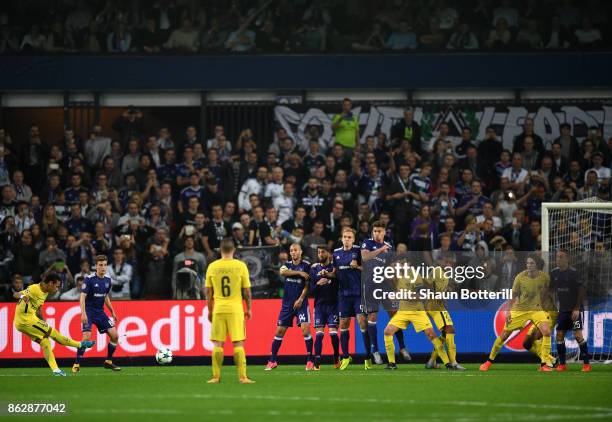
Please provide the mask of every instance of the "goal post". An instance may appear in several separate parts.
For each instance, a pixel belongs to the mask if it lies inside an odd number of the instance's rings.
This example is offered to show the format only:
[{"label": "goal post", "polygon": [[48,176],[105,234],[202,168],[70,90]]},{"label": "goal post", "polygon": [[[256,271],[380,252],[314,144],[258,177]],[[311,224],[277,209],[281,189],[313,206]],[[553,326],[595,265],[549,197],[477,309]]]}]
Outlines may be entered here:
[{"label": "goal post", "polygon": [[541,240],[542,238],[542,243],[541,247],[543,252],[551,252],[550,235],[550,211],[557,210],[586,210],[599,211],[608,214],[612,214],[612,202],[598,202],[590,200],[592,201],[569,202],[545,203],[541,204],[542,212],[541,217],[542,233]]},{"label": "goal post", "polygon": [[[549,268],[554,267],[554,251],[563,250],[570,254],[572,263],[580,273],[587,291],[588,302],[585,310],[583,332],[589,340],[589,351],[593,361],[611,363],[612,349],[612,202],[600,200],[595,197],[576,202],[554,203],[541,203],[541,251],[547,255]],[[579,350],[571,334],[566,340],[569,361],[578,360]]]}]

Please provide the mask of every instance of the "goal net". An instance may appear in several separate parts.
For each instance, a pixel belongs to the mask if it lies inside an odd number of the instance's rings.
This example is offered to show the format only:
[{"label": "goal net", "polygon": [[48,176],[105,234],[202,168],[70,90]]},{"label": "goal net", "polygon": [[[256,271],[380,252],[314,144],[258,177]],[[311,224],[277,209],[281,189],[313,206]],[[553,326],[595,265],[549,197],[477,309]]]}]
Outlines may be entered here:
[{"label": "goal net", "polygon": [[[582,201],[569,203],[542,203],[542,250],[549,253],[549,270],[555,267],[555,251],[563,250],[568,252],[572,266],[580,272],[587,294],[587,299],[583,316],[583,335],[587,338],[591,360],[597,362],[612,363],[612,202],[602,201],[594,197]],[[579,349],[572,333],[568,332],[566,342],[568,362],[579,360]]]}]

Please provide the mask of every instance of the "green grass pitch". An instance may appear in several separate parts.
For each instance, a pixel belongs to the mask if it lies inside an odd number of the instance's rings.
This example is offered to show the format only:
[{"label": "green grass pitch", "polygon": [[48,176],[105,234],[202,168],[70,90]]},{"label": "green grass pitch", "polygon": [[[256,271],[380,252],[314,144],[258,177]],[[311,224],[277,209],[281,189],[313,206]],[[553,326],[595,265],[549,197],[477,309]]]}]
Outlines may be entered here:
[{"label": "green grass pitch", "polygon": [[[68,374],[67,378],[52,377],[46,368],[0,369],[0,415],[6,416],[6,403],[49,403],[66,402],[68,407],[68,415],[52,418],[59,420],[99,421],[208,420],[282,421],[303,420],[339,422],[344,421],[495,421],[612,420],[612,366],[595,365],[592,373],[580,373],[580,365],[570,365],[570,371],[565,373],[538,373],[534,364],[495,364],[488,373],[479,373],[477,365],[467,365],[468,371],[459,373],[442,370],[425,370],[421,364],[401,365],[397,371],[385,371],[381,365],[366,373],[361,365],[354,364],[346,371],[338,371],[326,365],[318,372],[305,372],[302,366],[282,365],[270,372],[265,372],[262,366],[249,366],[249,374],[257,383],[253,385],[238,385],[234,366],[223,367],[222,383],[218,385],[205,384],[211,373],[209,366],[124,367],[123,372],[115,373],[99,368],[84,367],[78,375]],[[22,416],[14,420],[31,419]]]}]

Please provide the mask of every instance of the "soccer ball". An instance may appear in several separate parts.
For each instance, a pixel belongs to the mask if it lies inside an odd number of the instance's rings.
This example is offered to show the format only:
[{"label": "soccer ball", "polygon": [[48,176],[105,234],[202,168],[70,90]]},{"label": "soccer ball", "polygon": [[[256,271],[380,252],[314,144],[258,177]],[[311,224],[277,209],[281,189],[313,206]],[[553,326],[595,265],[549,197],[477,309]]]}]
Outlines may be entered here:
[{"label": "soccer ball", "polygon": [[156,360],[158,364],[163,365],[169,364],[172,362],[173,356],[172,351],[169,349],[161,349],[159,350],[158,350],[155,356]]}]

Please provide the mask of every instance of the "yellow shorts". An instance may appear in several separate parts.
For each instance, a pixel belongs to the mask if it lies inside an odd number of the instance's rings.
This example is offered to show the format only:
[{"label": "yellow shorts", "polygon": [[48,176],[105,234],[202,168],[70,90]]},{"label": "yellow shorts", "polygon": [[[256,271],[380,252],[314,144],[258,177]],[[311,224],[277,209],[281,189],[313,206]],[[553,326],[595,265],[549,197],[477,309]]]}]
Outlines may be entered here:
[{"label": "yellow shorts", "polygon": [[[551,329],[555,326],[557,321],[558,313],[557,311],[548,311],[548,312],[550,319],[550,327]],[[526,336],[530,336],[537,328],[535,324],[533,324],[529,329]]]},{"label": "yellow shorts", "polygon": [[506,331],[513,331],[521,329],[526,325],[528,321],[531,321],[535,326],[539,326],[540,324],[545,322],[550,324],[550,316],[548,312],[544,311],[510,311],[511,319],[510,323],[506,322],[504,329]]},{"label": "yellow shorts", "polygon": [[15,322],[15,328],[19,331],[26,335],[33,341],[39,343],[42,339],[47,338],[50,336],[52,329],[46,322],[36,317],[31,317],[27,318],[22,318]]},{"label": "yellow shorts", "polygon": [[393,316],[389,322],[389,324],[399,328],[403,330],[406,329],[409,324],[412,323],[414,328],[415,332],[420,332],[428,328],[433,328],[429,319],[425,311],[402,311],[400,310]]},{"label": "yellow shorts", "polygon": [[225,342],[228,333],[232,342],[242,341],[246,339],[244,313],[214,313],[212,318],[211,339],[213,341]]},{"label": "yellow shorts", "polygon": [[432,320],[433,320],[436,327],[440,331],[446,326],[452,326],[453,322],[451,317],[447,310],[440,310],[438,311],[427,311],[427,313]]}]

